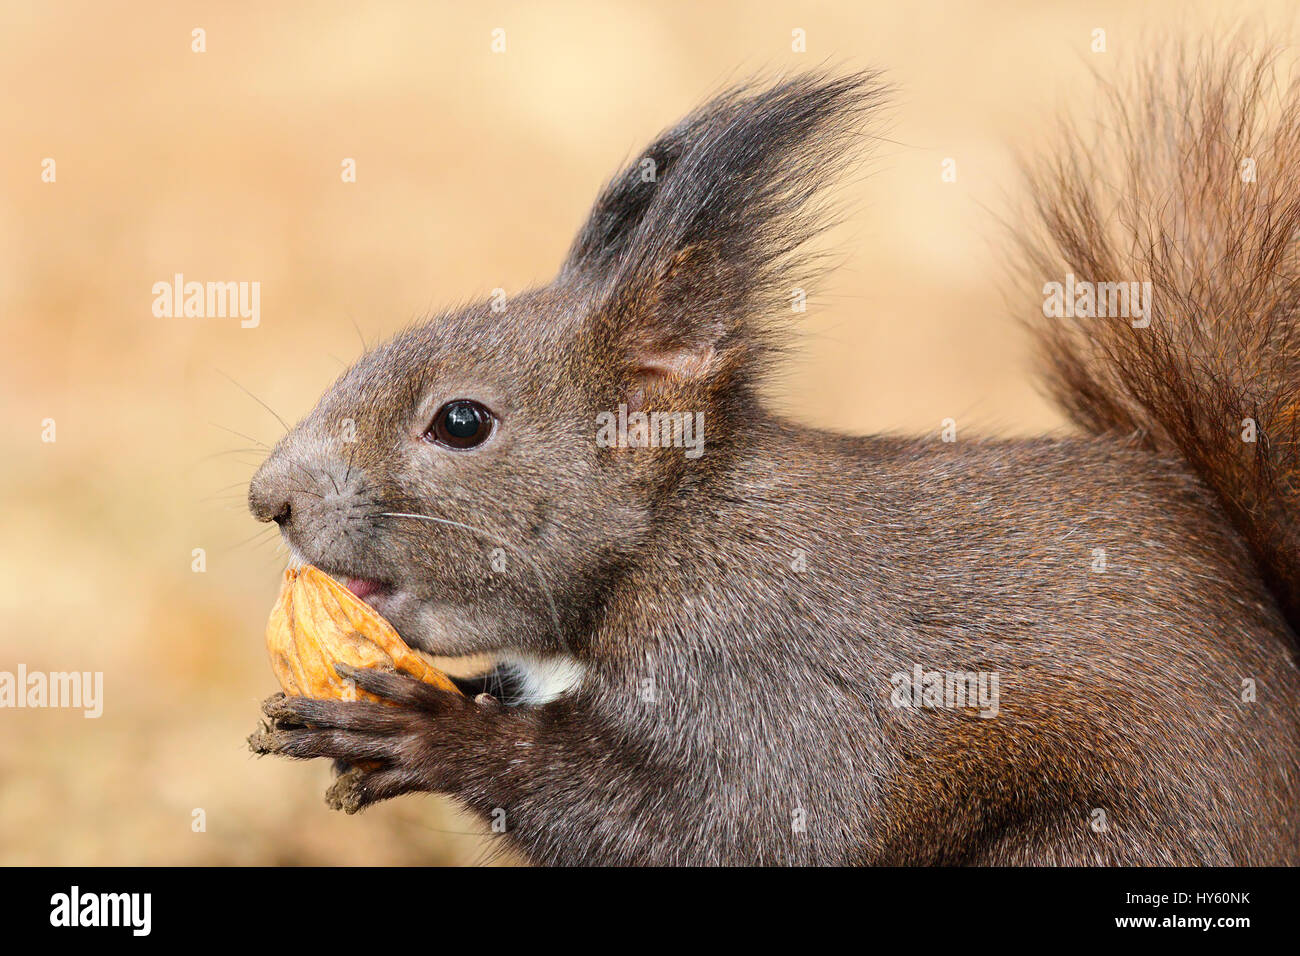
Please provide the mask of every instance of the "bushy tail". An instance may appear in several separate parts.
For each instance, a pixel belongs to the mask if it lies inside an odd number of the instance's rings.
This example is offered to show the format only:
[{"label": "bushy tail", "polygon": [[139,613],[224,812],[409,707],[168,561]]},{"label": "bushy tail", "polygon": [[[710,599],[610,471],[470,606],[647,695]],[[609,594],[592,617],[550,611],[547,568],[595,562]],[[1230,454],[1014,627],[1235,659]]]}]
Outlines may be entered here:
[{"label": "bushy tail", "polygon": [[[1112,87],[1095,137],[1066,131],[1066,148],[1029,171],[1036,215],[1019,235],[1026,275],[1038,297],[1033,327],[1048,364],[1050,390],[1075,422],[1091,432],[1136,434],[1155,450],[1181,455],[1214,491],[1247,541],[1294,629],[1300,632],[1300,80],[1281,78],[1280,58],[1235,52],[1215,55],[1185,49],[1145,69],[1131,87]],[[1125,316],[1051,317],[1046,313],[1090,313],[1086,284],[1131,282],[1152,284],[1149,315],[1133,302]],[[1091,311],[1099,314],[1124,301],[1111,287],[1094,300]],[[1046,283],[1060,282],[1066,291],[1052,303]],[[1082,299],[1062,303],[1072,286]]]}]

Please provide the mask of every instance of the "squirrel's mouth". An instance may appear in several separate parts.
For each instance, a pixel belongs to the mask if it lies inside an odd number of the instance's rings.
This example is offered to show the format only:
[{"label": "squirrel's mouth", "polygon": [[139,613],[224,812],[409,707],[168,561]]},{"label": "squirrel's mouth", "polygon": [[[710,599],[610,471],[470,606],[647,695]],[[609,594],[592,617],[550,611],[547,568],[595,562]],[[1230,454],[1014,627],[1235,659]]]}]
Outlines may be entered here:
[{"label": "squirrel's mouth", "polygon": [[384,582],[361,578],[348,577],[341,579],[341,583],[359,599],[366,600],[373,596],[382,595],[392,591],[391,586]]},{"label": "squirrel's mouth", "polygon": [[380,580],[352,576],[344,572],[326,571],[333,579],[342,585],[360,600],[368,604],[382,614],[379,603],[394,594],[396,590],[395,586],[388,582]]},{"label": "squirrel's mouth", "polygon": [[[314,565],[368,605],[396,630],[403,641],[413,648],[425,649],[419,629],[403,621],[403,612],[421,603],[414,594],[390,580],[361,576],[356,573],[363,568],[327,562],[321,562]],[[295,567],[310,563],[300,552],[292,550],[289,567]]]},{"label": "squirrel's mouth", "polygon": [[391,582],[351,575],[348,570],[322,562],[318,563],[309,561],[298,549],[291,544],[288,567],[294,568],[311,563],[346,588],[359,599],[375,606],[375,602],[392,595],[397,590]]}]

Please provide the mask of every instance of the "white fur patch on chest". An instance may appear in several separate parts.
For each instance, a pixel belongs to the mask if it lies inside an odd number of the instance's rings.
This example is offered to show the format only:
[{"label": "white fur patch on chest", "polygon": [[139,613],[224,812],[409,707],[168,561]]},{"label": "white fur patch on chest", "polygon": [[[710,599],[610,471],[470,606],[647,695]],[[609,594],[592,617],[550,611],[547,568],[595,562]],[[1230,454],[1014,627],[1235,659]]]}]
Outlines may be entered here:
[{"label": "white fur patch on chest", "polygon": [[566,655],[540,656],[519,652],[511,652],[502,655],[499,662],[501,667],[508,669],[518,680],[518,692],[511,704],[534,705],[548,703],[575,689],[580,685],[585,674],[585,666],[573,657]]}]

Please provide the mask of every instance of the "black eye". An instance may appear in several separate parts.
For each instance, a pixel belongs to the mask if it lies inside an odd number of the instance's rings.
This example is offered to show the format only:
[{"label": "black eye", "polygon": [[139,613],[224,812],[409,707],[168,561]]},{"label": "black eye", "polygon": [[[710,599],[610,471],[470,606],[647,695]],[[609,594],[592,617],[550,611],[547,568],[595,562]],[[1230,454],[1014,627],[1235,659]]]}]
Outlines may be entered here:
[{"label": "black eye", "polygon": [[465,449],[479,445],[491,434],[494,417],[484,406],[472,400],[459,399],[447,403],[439,409],[432,423],[425,433],[425,438],[450,448]]}]

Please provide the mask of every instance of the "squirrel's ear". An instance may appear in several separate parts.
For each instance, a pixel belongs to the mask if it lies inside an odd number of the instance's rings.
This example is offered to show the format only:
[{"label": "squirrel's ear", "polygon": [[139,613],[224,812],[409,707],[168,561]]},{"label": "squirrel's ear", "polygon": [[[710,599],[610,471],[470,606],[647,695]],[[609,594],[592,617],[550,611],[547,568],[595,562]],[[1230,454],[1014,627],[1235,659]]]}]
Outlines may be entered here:
[{"label": "squirrel's ear", "polygon": [[575,238],[561,270],[561,277],[579,272],[597,276],[607,273],[626,249],[631,236],[642,220],[660,184],[676,164],[692,134],[701,123],[703,117],[693,114],[672,129],[664,132],[635,160],[606,184],[593,205],[586,222]]},{"label": "squirrel's ear", "polygon": [[685,385],[711,380],[735,360],[740,329],[729,327],[722,311],[696,311],[701,278],[718,271],[718,264],[712,261],[713,252],[705,245],[692,245],[679,250],[640,282],[623,287],[623,295],[611,301],[600,317],[607,340],[631,379],[632,404],[639,404],[646,392],[667,381]]},{"label": "squirrel's ear", "polygon": [[712,379],[744,385],[785,340],[781,313],[790,313],[791,297],[808,284],[812,257],[801,251],[807,241],[828,225],[821,193],[852,157],[864,114],[879,103],[886,90],[871,72],[834,78],[808,73],[759,90],[741,86],[712,100],[665,134],[605,188],[571,250],[561,276],[591,289],[594,317],[641,373],[687,380]]}]

